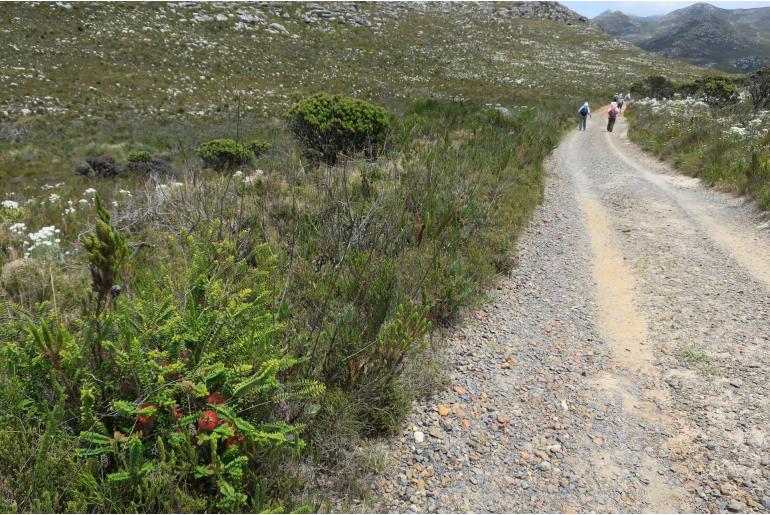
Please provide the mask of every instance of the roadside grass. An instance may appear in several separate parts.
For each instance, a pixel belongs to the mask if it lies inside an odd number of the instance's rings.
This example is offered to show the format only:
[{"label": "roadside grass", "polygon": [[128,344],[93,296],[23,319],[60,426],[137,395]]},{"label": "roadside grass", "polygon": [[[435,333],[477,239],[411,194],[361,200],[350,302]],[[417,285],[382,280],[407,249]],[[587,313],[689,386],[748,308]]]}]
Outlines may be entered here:
[{"label": "roadside grass", "polygon": [[721,190],[748,196],[764,211],[770,210],[770,138],[766,130],[769,120],[767,111],[755,111],[746,101],[721,109],[710,109],[704,105],[696,106],[695,99],[680,99],[647,105],[643,102],[634,102],[628,113],[629,137],[644,149],[669,162],[685,174],[701,178],[705,184]]}]

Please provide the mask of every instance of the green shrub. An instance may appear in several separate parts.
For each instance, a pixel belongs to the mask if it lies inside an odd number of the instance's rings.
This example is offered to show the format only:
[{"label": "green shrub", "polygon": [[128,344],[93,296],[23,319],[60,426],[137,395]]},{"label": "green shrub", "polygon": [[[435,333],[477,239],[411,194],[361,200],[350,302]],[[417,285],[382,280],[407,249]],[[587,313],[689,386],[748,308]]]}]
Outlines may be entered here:
[{"label": "green shrub", "polygon": [[319,155],[327,164],[334,164],[339,153],[355,153],[362,152],[371,157],[375,155],[384,143],[389,123],[388,115],[384,109],[368,102],[338,95],[317,94],[297,102],[287,113],[290,127],[297,139],[308,150]]},{"label": "green shrub", "polygon": [[264,140],[252,140],[247,146],[248,150],[249,150],[253,153],[255,157],[259,157],[264,154],[268,152],[272,149],[273,145],[269,142]]},{"label": "green shrub", "polygon": [[675,85],[675,92],[685,97],[695,96],[699,93],[700,89],[700,85],[694,81],[690,81]]},{"label": "green shrub", "polygon": [[206,167],[218,170],[229,170],[242,165],[249,163],[253,157],[252,151],[243,145],[237,143],[231,139],[217,139],[206,142],[200,145],[197,150],[197,154],[201,159]]},{"label": "green shrub", "polygon": [[[29,483],[15,485],[13,508],[23,512],[35,509],[120,512],[207,511],[239,511],[270,508],[271,485],[281,474],[275,465],[300,454],[304,448],[302,418],[307,418],[307,404],[324,392],[322,385],[312,380],[286,379],[298,360],[288,355],[280,338],[281,327],[271,314],[269,290],[272,259],[265,246],[256,247],[243,257],[231,240],[218,240],[215,229],[180,242],[181,250],[190,254],[184,296],[175,296],[167,275],[161,273],[154,284],[139,286],[132,296],[113,296],[109,309],[87,309],[76,324],[69,328],[54,312],[45,309],[38,319],[18,323],[18,333],[0,348],[0,376],[24,396],[23,408],[24,432],[4,424],[0,428],[0,445],[21,448],[23,455],[0,458],[3,470],[26,477]],[[113,283],[103,275],[119,276],[122,260],[110,249],[122,247],[122,243],[103,245],[122,238],[99,209],[99,224],[87,247],[95,286]],[[76,448],[56,470],[69,475],[68,481],[48,480],[53,449]],[[32,458],[33,474],[24,474],[23,457]],[[11,400],[5,392],[3,402]]]},{"label": "green shrub", "polygon": [[703,95],[705,101],[712,107],[717,108],[736,103],[739,99],[738,90],[735,84],[728,78],[721,76],[710,76],[705,78],[696,80],[695,83],[697,85],[699,93]]},{"label": "green shrub", "polygon": [[149,152],[145,151],[133,151],[128,154],[127,158],[128,162],[133,163],[144,163],[149,162],[152,156]]},{"label": "green shrub", "polygon": [[97,214],[96,226],[94,231],[85,235],[83,239],[83,245],[88,253],[89,265],[92,278],[92,289],[98,296],[101,301],[115,286],[119,287],[117,281],[121,270],[126,261],[128,254],[128,247],[123,235],[118,232],[110,222],[110,215],[103,207],[99,195],[95,198]]},{"label": "green shrub", "polygon": [[647,77],[641,81],[633,84],[631,87],[631,92],[637,96],[659,98],[669,98],[675,93],[675,86],[670,80],[663,76],[653,75]]},{"label": "green shrub", "polygon": [[770,66],[752,73],[748,79],[747,89],[751,98],[754,109],[760,109],[770,105]]}]

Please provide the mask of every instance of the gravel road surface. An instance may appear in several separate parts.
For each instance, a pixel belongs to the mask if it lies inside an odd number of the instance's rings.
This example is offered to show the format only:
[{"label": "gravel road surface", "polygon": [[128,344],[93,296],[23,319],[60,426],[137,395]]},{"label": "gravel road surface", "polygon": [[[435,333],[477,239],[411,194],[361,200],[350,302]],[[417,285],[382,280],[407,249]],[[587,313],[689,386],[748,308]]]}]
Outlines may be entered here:
[{"label": "gravel road surface", "polygon": [[626,137],[627,125],[620,117],[613,133],[607,133],[601,116],[595,115],[587,131],[569,134],[549,160],[545,200],[519,244],[519,265],[498,287],[490,304],[452,332],[449,349],[450,389],[415,405],[401,436],[392,441],[393,465],[375,481],[375,501],[366,510],[405,512],[770,512],[770,229],[767,222],[745,200],[704,188],[696,179],[681,176],[639,151]]}]

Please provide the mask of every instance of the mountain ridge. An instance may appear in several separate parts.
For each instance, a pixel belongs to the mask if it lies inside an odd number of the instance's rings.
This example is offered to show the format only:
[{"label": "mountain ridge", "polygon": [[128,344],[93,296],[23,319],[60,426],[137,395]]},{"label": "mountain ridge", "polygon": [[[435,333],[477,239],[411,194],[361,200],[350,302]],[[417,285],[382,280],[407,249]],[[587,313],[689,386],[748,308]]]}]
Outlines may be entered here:
[{"label": "mountain ridge", "polygon": [[636,45],[645,50],[698,65],[728,72],[750,72],[770,63],[770,7],[735,9],[725,9],[706,3],[697,3],[660,16],[643,17],[630,15],[617,10],[607,10],[595,17],[590,21],[612,35]]}]

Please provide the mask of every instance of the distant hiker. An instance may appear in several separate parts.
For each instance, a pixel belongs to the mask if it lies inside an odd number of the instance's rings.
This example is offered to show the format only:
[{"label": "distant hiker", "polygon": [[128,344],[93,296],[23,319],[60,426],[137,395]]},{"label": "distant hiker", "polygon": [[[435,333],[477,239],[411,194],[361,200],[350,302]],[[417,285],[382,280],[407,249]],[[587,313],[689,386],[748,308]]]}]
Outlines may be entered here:
[{"label": "distant hiker", "polygon": [[612,132],[615,124],[618,113],[618,109],[617,102],[612,102],[608,110],[608,120],[607,131]]},{"label": "distant hiker", "polygon": [[613,95],[612,102],[613,102],[617,103],[619,99],[619,93],[618,95],[617,93]]},{"label": "distant hiker", "polygon": [[587,117],[591,116],[590,108],[588,102],[585,102],[579,110],[579,130],[586,131],[586,125]]},{"label": "distant hiker", "polygon": [[631,100],[630,92],[625,95],[625,103],[628,104]]},{"label": "distant hiker", "polygon": [[623,111],[624,100],[622,94],[618,96],[617,105],[619,113],[622,117]]}]

